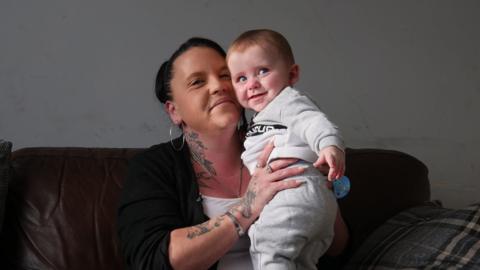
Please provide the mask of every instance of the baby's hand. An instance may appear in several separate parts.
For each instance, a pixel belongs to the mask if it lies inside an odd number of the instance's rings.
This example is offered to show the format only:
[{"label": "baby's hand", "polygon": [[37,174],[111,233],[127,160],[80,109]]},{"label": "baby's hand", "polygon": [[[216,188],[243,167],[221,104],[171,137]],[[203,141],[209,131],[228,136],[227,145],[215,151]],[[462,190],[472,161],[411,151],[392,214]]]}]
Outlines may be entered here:
[{"label": "baby's hand", "polygon": [[318,159],[312,164],[318,168],[325,164],[329,166],[328,180],[332,181],[333,180],[338,179],[344,175],[345,167],[345,153],[341,150],[335,146],[329,146],[324,148],[320,151]]}]

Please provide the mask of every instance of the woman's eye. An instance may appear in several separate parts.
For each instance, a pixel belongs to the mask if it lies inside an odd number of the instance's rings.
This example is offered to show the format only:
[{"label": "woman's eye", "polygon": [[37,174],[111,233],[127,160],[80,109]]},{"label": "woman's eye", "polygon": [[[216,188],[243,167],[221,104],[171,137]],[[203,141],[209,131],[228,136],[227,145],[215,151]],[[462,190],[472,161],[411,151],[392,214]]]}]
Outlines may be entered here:
[{"label": "woman's eye", "polygon": [[258,75],[263,75],[267,73],[268,73],[268,69],[266,68],[261,68],[258,73],[260,74]]},{"label": "woman's eye", "polygon": [[222,78],[220,79],[230,80],[231,78],[230,74],[224,74],[220,76]]},{"label": "woman's eye", "polygon": [[203,83],[205,81],[201,79],[195,79],[191,81],[190,84],[192,86],[197,86]]}]

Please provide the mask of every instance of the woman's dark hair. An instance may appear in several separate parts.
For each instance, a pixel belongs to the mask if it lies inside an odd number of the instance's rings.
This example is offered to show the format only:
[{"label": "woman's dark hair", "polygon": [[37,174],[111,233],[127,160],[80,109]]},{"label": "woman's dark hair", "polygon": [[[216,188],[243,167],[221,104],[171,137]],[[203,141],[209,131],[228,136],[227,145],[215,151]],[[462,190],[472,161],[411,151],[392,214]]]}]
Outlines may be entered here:
[{"label": "woman's dark hair", "polygon": [[182,44],[180,46],[172,55],[169,59],[162,64],[158,72],[156,77],[155,88],[155,93],[158,99],[161,103],[165,103],[166,101],[171,100],[171,91],[170,84],[172,77],[172,70],[173,64],[177,58],[190,49],[194,47],[203,47],[210,48],[214,50],[222,56],[226,58],[226,53],[220,45],[213,41],[205,38],[193,37],[188,40]]}]

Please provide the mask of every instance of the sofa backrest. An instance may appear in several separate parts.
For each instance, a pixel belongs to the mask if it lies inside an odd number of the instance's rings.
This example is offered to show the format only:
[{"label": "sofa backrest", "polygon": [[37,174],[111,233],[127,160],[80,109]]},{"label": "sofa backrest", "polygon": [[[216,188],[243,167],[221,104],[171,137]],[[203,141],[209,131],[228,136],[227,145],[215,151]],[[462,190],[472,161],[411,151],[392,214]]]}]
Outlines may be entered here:
[{"label": "sofa backrest", "polygon": [[[9,187],[4,228],[0,236],[0,254],[2,269],[125,269],[116,230],[116,211],[121,188],[127,170],[128,160],[142,149],[56,148],[24,148],[16,151],[12,154],[14,178]],[[421,204],[430,198],[427,168],[423,163],[406,154],[395,151],[372,149],[347,149],[347,173],[352,183],[352,189],[348,196],[338,201],[344,217],[351,229],[354,249],[379,225],[400,211],[409,207]]]},{"label": "sofa backrest", "polygon": [[354,251],[374,229],[396,214],[405,209],[427,203],[430,199],[430,187],[427,168],[421,161],[410,155],[398,151],[377,149],[347,149],[345,174],[349,177],[352,183],[351,191],[348,196],[338,201],[343,215],[350,228],[352,236],[351,247]]}]

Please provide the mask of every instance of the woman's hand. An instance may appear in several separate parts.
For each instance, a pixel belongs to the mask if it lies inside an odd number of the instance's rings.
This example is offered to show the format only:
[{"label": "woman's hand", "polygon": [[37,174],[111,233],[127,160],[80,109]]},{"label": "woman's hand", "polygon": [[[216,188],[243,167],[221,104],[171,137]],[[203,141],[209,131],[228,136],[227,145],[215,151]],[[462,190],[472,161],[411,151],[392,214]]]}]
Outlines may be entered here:
[{"label": "woman's hand", "polygon": [[306,168],[299,166],[285,168],[298,160],[296,159],[279,159],[267,164],[268,158],[274,147],[273,140],[267,144],[257,161],[257,168],[254,172],[251,178],[247,189],[241,202],[233,208],[229,210],[238,220],[245,231],[257,218],[264,207],[274,196],[278,192],[285,189],[294,188],[299,186],[303,183],[292,179],[281,181],[286,178],[291,177],[303,173]]}]

